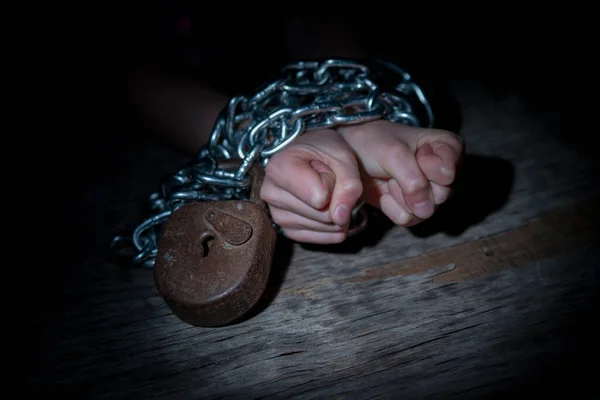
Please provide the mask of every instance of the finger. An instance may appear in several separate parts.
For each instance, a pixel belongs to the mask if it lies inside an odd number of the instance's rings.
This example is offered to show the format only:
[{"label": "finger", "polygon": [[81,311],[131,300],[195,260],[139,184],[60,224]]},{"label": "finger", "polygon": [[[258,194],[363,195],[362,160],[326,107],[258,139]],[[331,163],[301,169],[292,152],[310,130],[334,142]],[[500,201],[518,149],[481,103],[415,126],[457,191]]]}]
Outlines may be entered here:
[{"label": "finger", "polygon": [[326,208],[329,202],[331,195],[334,191],[335,186],[336,182],[336,176],[334,172],[331,168],[321,161],[317,160],[312,160],[309,164],[313,170],[317,172],[320,179],[322,187],[325,191],[324,195],[320,197],[321,203],[312,204],[315,209],[322,209]]},{"label": "finger", "polygon": [[402,197],[392,191],[391,193],[397,201],[403,198],[409,211],[418,218],[425,219],[430,217],[433,213],[435,209],[435,205],[433,195],[429,181],[420,169],[413,152],[411,152],[407,146],[396,144],[386,157],[382,157],[381,168],[392,177],[399,187],[402,194]]},{"label": "finger", "polygon": [[456,168],[460,155],[453,147],[445,143],[424,143],[417,151],[416,157],[419,166],[427,178],[431,181],[441,185],[449,185],[453,183],[456,175]]},{"label": "finger", "polygon": [[447,201],[451,194],[452,189],[449,187],[440,185],[432,182],[431,184],[435,202],[436,205],[439,205]]},{"label": "finger", "polygon": [[363,176],[363,193],[361,197],[366,203],[374,207],[380,207],[379,200],[384,194],[389,192],[388,179],[374,179],[368,176]]},{"label": "finger", "polygon": [[[266,174],[272,181],[274,185],[278,186],[291,194],[306,204],[316,209],[322,209],[326,207],[329,202],[335,180],[335,175],[324,163],[312,163],[304,158],[295,155],[291,152],[284,152],[275,154],[268,164]],[[314,168],[312,164],[316,165],[317,169]]]},{"label": "finger", "polygon": [[[452,188],[436,184],[437,183],[431,183],[431,186],[434,198],[435,205],[435,209],[437,209],[437,206],[443,203],[448,200],[452,193]],[[398,185],[395,181],[388,181],[388,191],[394,199],[403,210],[407,210],[408,208],[405,201],[402,196],[401,190]],[[411,226],[417,223],[422,222],[423,219],[418,218],[413,216],[413,220],[408,224],[399,224],[405,226]]]},{"label": "finger", "polygon": [[409,212],[397,202],[391,194],[387,193],[382,195],[380,199],[380,208],[383,213],[393,222],[397,225],[404,226],[409,226],[418,219]]},{"label": "finger", "polygon": [[270,208],[274,207],[283,210],[296,214],[306,218],[324,223],[331,223],[332,221],[329,213],[327,210],[321,211],[313,208],[296,197],[287,191],[282,189],[274,184],[272,180],[266,177],[262,185],[260,195],[263,200],[268,204]]},{"label": "finger", "polygon": [[[338,132],[332,130],[319,132],[320,141],[318,150],[322,153],[319,161],[311,161],[311,167],[320,174],[324,174],[327,178],[322,179],[323,185],[332,192],[328,207],[330,214],[331,220],[340,226],[347,225],[351,217],[352,210],[362,194],[363,188],[357,160],[351,147]],[[304,139],[310,139],[310,136],[304,136]],[[333,174],[333,181],[331,178]]]},{"label": "finger", "polygon": [[321,244],[337,244],[342,242],[346,239],[347,235],[347,231],[328,233],[330,232],[318,232],[310,230],[300,229],[289,229],[284,231],[287,237],[298,242],[304,243]]},{"label": "finger", "polygon": [[344,226],[350,221],[352,209],[357,203],[363,191],[363,188],[357,163],[350,151],[349,154],[352,160],[347,160],[336,162],[331,162],[330,165],[335,175],[336,183],[331,198],[331,204],[329,208],[331,218],[333,222],[340,226]]},{"label": "finger", "polygon": [[272,206],[270,206],[270,211],[273,221],[286,231],[289,229],[304,230],[309,230],[323,232],[340,232],[344,228],[332,223],[325,223],[304,217],[296,213],[285,210]]},{"label": "finger", "polygon": [[[421,222],[427,218],[420,218],[409,212],[409,208],[405,199],[404,198],[402,191],[398,184],[395,180],[388,180],[388,192],[394,199],[402,209],[410,213],[412,217],[411,221],[403,226],[411,226]],[[432,194],[434,198],[434,203],[435,203],[435,193],[433,189],[433,184],[430,183],[432,188]],[[434,204],[433,206],[434,212],[438,205]]]}]

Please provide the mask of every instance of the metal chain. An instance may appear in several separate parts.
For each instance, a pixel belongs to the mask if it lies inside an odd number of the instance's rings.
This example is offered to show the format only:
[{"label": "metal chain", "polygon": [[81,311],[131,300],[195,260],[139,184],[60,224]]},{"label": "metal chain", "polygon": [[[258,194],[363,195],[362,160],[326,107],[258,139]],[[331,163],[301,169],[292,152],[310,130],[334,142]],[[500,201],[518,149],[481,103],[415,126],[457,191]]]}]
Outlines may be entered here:
[{"label": "metal chain", "polygon": [[[214,126],[208,144],[201,149],[195,159],[164,180],[159,191],[149,197],[152,215],[137,226],[131,236],[114,238],[112,247],[125,242],[132,244],[135,251],[133,263],[150,268],[154,266],[160,228],[172,212],[188,202],[205,201],[244,200],[248,198],[251,181],[248,172],[257,161],[265,167],[271,156],[284,148],[304,132],[383,119],[414,126],[432,127],[434,122],[431,106],[420,88],[404,70],[389,62],[375,61],[372,66],[348,60],[329,59],[322,62],[295,62],[282,68],[281,77],[250,96],[234,96],[222,111]],[[368,223],[361,203],[354,209],[350,235],[360,232]],[[219,167],[218,159],[241,158],[240,168],[232,172]]]}]

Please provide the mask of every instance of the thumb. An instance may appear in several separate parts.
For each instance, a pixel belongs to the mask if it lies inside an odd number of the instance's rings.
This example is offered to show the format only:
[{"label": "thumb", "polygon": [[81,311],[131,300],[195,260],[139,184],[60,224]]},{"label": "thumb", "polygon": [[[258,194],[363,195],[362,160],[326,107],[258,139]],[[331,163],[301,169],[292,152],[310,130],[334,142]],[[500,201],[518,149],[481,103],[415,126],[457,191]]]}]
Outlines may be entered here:
[{"label": "thumb", "polygon": [[340,163],[331,164],[335,179],[335,186],[331,198],[329,210],[332,221],[339,226],[346,226],[350,221],[352,209],[357,203],[363,191],[363,186],[361,181],[359,169],[356,163]]},{"label": "thumb", "polygon": [[309,153],[290,148],[273,156],[267,166],[267,179],[276,186],[288,192],[304,203],[317,210],[322,210],[326,208],[329,203],[335,184],[335,176],[332,170],[325,164],[315,159],[313,155]]},{"label": "thumb", "polygon": [[310,160],[310,165],[314,171],[318,173],[321,183],[318,193],[321,195],[315,197],[313,206],[317,209],[324,209],[329,203],[332,194],[334,190],[336,181],[336,177],[334,171],[328,166],[324,163],[318,160]]}]

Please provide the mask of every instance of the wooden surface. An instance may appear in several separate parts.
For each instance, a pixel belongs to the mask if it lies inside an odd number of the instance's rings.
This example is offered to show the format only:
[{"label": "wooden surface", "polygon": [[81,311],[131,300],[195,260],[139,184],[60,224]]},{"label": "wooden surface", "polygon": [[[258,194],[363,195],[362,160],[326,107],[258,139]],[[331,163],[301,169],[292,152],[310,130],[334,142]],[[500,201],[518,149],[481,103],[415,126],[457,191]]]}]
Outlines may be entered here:
[{"label": "wooden surface", "polygon": [[162,175],[177,167],[183,158],[148,141],[124,139],[105,145],[104,174],[89,175],[80,202],[70,210],[81,254],[66,253],[59,261],[69,265],[63,272],[47,272],[32,291],[32,297],[13,306],[11,312],[23,318],[16,367],[24,390],[40,395],[73,393],[79,398],[123,399],[286,398],[397,398],[401,399],[519,397],[562,393],[578,400],[598,395],[598,294],[600,271],[597,222],[600,204],[599,169],[592,153],[576,147],[578,137],[563,133],[559,114],[537,110],[519,96],[506,91],[484,89],[479,82],[462,79],[451,83],[463,114],[460,132],[468,145],[462,185],[455,198],[431,220],[413,231],[392,227],[376,214],[367,233],[342,245],[322,248],[279,241],[272,279],[264,299],[248,319],[236,325],[217,329],[191,328],[174,317],[158,295],[150,271],[126,269],[103,254],[111,235],[132,227],[140,219],[140,204]]}]

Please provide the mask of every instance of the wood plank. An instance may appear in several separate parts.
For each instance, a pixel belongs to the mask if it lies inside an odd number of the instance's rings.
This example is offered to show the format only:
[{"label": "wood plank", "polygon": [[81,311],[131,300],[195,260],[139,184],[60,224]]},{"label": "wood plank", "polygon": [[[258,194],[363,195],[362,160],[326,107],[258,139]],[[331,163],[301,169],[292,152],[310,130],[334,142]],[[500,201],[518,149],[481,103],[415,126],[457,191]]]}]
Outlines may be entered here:
[{"label": "wood plank", "polygon": [[289,267],[285,273],[284,287],[300,287],[311,281],[317,282],[323,279],[350,278],[359,270],[398,262],[404,259],[518,228],[540,214],[561,207],[577,204],[600,194],[598,180],[600,165],[594,158],[579,151],[573,143],[565,143],[561,140],[559,114],[531,112],[528,104],[516,94],[498,93],[491,95],[483,90],[478,81],[461,80],[453,83],[461,108],[463,119],[461,134],[465,139],[469,154],[464,166],[463,184],[455,198],[428,223],[411,231],[395,227],[391,228],[383,222],[376,222],[374,228],[358,241],[351,241],[338,249],[299,246],[290,251]]},{"label": "wood plank", "polygon": [[[538,373],[538,369],[554,357],[564,357],[564,343],[576,340],[563,331],[590,329],[593,302],[598,288],[597,275],[599,250],[588,234],[595,232],[593,223],[581,224],[597,202],[584,206],[567,208],[537,219],[523,228],[476,242],[481,255],[481,244],[488,241],[503,249],[502,260],[516,260],[521,267],[479,278],[464,275],[462,282],[449,284],[435,281],[453,268],[430,264],[419,269],[431,255],[423,255],[420,262],[408,260],[416,267],[399,274],[393,267],[383,268],[387,273],[354,280],[340,279],[327,281],[299,290],[283,290],[265,312],[240,324],[220,329],[196,329],[183,324],[172,315],[157,295],[128,295],[112,285],[97,289],[91,297],[78,296],[80,303],[64,316],[62,328],[66,338],[49,351],[44,361],[53,363],[46,375],[30,375],[29,385],[55,383],[98,398],[162,397],[187,398],[235,398],[241,396],[256,398],[345,398],[383,396],[392,392],[405,398],[420,398],[424,396],[462,395],[469,398],[485,395],[501,380],[515,385]],[[592,354],[592,329],[578,338],[589,347],[567,346],[568,351],[585,359]],[[513,247],[514,240],[525,237],[538,239],[541,243]],[[561,233],[555,238],[559,222],[572,217],[573,221],[559,228]],[[525,256],[527,247],[538,250],[535,257]],[[446,254],[454,254],[460,247],[446,250]],[[476,255],[474,259],[486,264],[486,259]],[[551,251],[551,243],[559,243],[559,248]]]},{"label": "wood plank", "polygon": [[431,269],[449,266],[450,270],[433,278],[434,283],[452,283],[496,273],[509,268],[518,267],[568,251],[579,245],[600,243],[599,230],[597,224],[600,219],[600,199],[593,199],[583,203],[554,210],[531,220],[523,227],[503,233],[411,258],[401,262],[365,269],[360,277],[345,278],[345,282],[358,282],[421,273]]},{"label": "wood plank", "polygon": [[71,209],[79,241],[71,251],[82,251],[82,260],[63,273],[49,268],[38,284],[28,286],[30,296],[9,307],[8,314],[21,317],[14,325],[26,327],[16,340],[20,358],[15,367],[29,391],[45,395],[54,392],[75,394],[79,398],[342,398],[399,397],[405,399],[531,395],[562,394],[577,397],[592,390],[597,377],[585,364],[598,361],[598,295],[600,283],[600,253],[594,221],[598,215],[597,161],[560,142],[555,115],[540,117],[513,95],[489,96],[474,82],[457,82],[455,89],[463,111],[462,133],[471,152],[464,191],[429,223],[412,231],[386,225],[384,220],[375,218],[367,236],[341,247],[314,248],[281,241],[268,296],[250,320],[222,329],[195,329],[174,318],[156,291],[150,271],[125,269],[106,259],[104,251],[113,234],[141,219],[140,205],[162,176],[180,164],[181,157],[148,142],[106,144],[105,168],[121,178],[116,183],[106,175],[85,177],[88,188],[78,206]]}]

